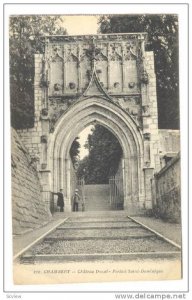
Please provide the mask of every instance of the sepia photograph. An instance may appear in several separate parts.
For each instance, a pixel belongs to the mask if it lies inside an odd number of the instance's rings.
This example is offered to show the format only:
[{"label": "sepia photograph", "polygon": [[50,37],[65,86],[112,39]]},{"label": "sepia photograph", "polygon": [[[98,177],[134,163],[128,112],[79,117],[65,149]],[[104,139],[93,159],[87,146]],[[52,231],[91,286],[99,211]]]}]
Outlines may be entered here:
[{"label": "sepia photograph", "polygon": [[27,10],[7,14],[9,48],[7,52],[9,62],[10,150],[10,219],[11,271],[12,285],[18,290],[39,286],[45,291],[54,285],[54,290],[70,285],[77,289],[83,284],[99,284],[126,283],[134,289],[134,285],[140,282],[142,287],[165,282],[170,287],[179,285],[186,279],[187,267],[186,246],[188,200],[182,196],[184,176],[182,165],[182,155],[186,153],[181,146],[184,139],[181,118],[182,107],[181,102],[182,91],[180,37],[183,22],[177,11],[167,9],[157,12],[144,10],[107,13],[87,13],[85,9],[78,13],[59,11],[59,6],[51,12],[39,13]]},{"label": "sepia photograph", "polygon": [[[10,16],[10,82],[12,138],[12,211],[14,266],[14,280],[15,284],[47,283],[76,282],[127,280],[153,280],[178,279],[182,278],[181,241],[180,156],[179,105],[178,59],[178,15],[147,15],[106,15],[92,16],[76,15],[72,16],[30,15]],[[72,30],[77,30],[80,23],[78,34],[71,34]],[[90,32],[83,32],[83,23]],[[58,276],[48,276],[62,273],[58,282]]]}]

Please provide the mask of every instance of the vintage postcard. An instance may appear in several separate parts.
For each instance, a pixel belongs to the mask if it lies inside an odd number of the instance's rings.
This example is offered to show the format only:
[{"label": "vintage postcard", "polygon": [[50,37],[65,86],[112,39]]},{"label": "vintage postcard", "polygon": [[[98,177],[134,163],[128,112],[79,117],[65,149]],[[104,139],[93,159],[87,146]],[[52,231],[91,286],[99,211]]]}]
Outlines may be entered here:
[{"label": "vintage postcard", "polygon": [[182,243],[183,222],[182,217],[187,208],[182,202],[181,181],[182,135],[180,113],[181,100],[180,63],[180,46],[179,34],[184,24],[177,11],[157,12],[152,9],[151,13],[144,12],[90,14],[81,12],[72,14],[58,13],[8,13],[9,55],[9,74],[11,134],[11,196],[13,263],[13,284],[17,286],[86,283],[139,282],[143,283],[165,281],[166,283],[181,282],[186,278],[186,261],[181,254],[188,249]]}]

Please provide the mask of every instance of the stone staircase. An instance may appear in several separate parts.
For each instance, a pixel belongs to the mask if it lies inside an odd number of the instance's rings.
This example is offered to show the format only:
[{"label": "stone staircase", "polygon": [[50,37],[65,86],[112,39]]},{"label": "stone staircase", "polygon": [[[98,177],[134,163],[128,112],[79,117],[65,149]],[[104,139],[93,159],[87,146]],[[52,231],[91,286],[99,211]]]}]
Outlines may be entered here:
[{"label": "stone staircase", "polygon": [[98,185],[85,185],[85,211],[107,211],[111,210],[110,201],[110,196],[109,185],[107,184],[100,184]]},{"label": "stone staircase", "polygon": [[111,211],[97,211],[91,212],[72,212],[69,217],[64,218],[62,222],[42,239],[25,252],[20,258],[20,263],[27,264],[34,264],[38,262],[45,262],[49,263],[58,262],[71,262],[78,261],[82,262],[95,261],[107,261],[105,260],[115,261],[143,260],[148,259],[156,261],[159,259],[180,259],[181,253],[177,246],[164,239],[162,235],[160,236],[133,219],[127,216],[127,212]]}]

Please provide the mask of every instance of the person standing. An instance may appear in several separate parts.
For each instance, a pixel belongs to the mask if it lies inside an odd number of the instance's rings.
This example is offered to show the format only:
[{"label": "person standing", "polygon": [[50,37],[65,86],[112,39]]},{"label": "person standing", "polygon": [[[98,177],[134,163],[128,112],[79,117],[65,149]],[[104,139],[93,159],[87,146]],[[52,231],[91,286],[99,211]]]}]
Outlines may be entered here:
[{"label": "person standing", "polygon": [[60,192],[56,193],[53,193],[53,194],[58,196],[57,202],[57,206],[60,207],[60,212],[64,212],[64,202],[63,189],[60,189]]},{"label": "person standing", "polygon": [[77,211],[76,212],[79,210],[80,196],[78,193],[78,189],[75,189],[75,193],[73,197],[73,211]]}]

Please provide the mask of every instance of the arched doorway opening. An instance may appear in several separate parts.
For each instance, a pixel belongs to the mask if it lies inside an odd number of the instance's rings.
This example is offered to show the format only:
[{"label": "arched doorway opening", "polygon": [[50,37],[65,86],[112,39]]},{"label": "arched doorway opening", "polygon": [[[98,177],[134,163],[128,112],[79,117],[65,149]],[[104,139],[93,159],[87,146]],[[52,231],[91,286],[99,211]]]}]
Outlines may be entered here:
[{"label": "arched doorway opening", "polygon": [[49,166],[51,173],[51,187],[52,191],[56,191],[63,187],[66,201],[66,210],[72,211],[71,202],[72,193],[71,188],[71,167],[70,150],[72,143],[77,135],[86,127],[95,122],[97,122],[112,132],[118,139],[121,145],[123,154],[123,172],[124,182],[123,186],[124,196],[124,209],[130,212],[136,210],[144,204],[144,185],[143,162],[143,144],[141,132],[132,118],[124,110],[114,103],[100,97],[90,97],[85,99],[81,99],[71,106],[67,112],[60,118],[55,127],[55,131],[50,136],[48,147],[49,157],[50,157]]},{"label": "arched doorway opening", "polygon": [[[71,189],[74,190],[77,188],[83,203],[83,209],[86,211],[118,210],[123,208],[124,197],[123,182],[123,151],[120,143],[117,137],[109,129],[97,122],[95,122],[90,126],[86,127],[74,140],[70,149],[70,154],[73,165],[71,172]],[[81,210],[81,204],[79,209]]]}]

